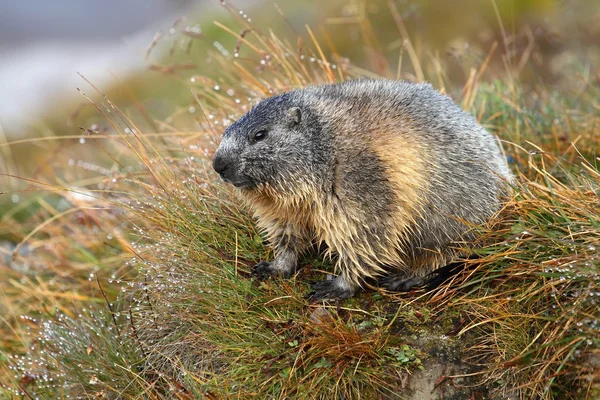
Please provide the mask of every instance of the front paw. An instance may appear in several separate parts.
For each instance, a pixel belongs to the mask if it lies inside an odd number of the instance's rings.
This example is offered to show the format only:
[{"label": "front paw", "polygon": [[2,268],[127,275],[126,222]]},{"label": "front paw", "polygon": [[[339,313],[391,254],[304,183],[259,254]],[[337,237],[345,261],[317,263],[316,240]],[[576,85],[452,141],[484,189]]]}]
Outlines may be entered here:
[{"label": "front paw", "polygon": [[275,266],[274,262],[261,261],[255,265],[253,269],[252,274],[262,280],[267,279],[272,276],[279,276],[279,271]]},{"label": "front paw", "polygon": [[313,291],[306,296],[312,301],[327,300],[341,300],[349,298],[353,296],[356,290],[351,286],[344,283],[338,278],[331,280],[326,280],[318,282],[312,285]]}]

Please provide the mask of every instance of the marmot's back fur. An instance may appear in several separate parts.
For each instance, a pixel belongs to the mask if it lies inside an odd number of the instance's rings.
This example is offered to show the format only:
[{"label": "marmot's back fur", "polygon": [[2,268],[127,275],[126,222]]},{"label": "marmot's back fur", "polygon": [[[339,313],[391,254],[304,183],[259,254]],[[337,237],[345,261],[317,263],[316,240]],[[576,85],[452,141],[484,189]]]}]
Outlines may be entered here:
[{"label": "marmot's back fur", "polygon": [[226,130],[212,164],[223,179],[239,188],[243,197],[249,202],[275,250],[275,262],[260,262],[255,269],[259,275],[275,274],[288,277],[295,272],[300,254],[314,241],[326,243],[330,252],[337,255],[338,278],[315,284],[315,298],[349,298],[366,278],[388,276],[387,288],[405,290],[420,282],[420,278],[451,261],[456,256],[451,246],[458,241],[473,239],[469,231],[472,225],[486,222],[501,206],[501,197],[512,177],[495,138],[449,98],[435,91],[430,85],[384,80],[357,80],[338,84],[315,86],[289,92],[264,100]]}]

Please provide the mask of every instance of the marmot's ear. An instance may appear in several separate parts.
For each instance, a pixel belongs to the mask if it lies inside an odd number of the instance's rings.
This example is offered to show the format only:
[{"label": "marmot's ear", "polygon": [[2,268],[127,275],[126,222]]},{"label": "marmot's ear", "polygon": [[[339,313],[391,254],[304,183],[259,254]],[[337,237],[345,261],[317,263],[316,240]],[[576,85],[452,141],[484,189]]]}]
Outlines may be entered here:
[{"label": "marmot's ear", "polygon": [[292,126],[299,124],[301,120],[302,116],[302,114],[300,108],[296,107],[292,107],[287,110],[286,115],[289,125]]}]

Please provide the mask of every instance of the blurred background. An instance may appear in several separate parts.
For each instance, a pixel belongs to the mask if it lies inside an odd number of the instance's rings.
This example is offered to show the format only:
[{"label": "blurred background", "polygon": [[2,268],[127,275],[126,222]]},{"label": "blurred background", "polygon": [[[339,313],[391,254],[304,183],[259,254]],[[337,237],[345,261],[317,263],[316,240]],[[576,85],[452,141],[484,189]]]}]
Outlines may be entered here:
[{"label": "blurred background", "polygon": [[[32,0],[27,2],[5,1],[0,3],[0,173],[23,177],[41,178],[49,151],[79,142],[49,140],[57,136],[81,135],[80,127],[109,128],[76,88],[93,97],[91,83],[140,123],[142,128],[149,131],[173,129],[194,130],[193,119],[174,120],[172,116],[184,113],[194,102],[187,84],[193,75],[218,75],[211,62],[214,52],[232,58],[237,38],[213,23],[218,20],[238,34],[242,30],[235,22],[231,10],[237,11],[259,29],[287,34],[293,43],[296,30],[306,37],[306,24],[312,27],[318,40],[335,49],[339,60],[349,59],[353,64],[378,73],[395,72],[401,63],[401,78],[414,80],[429,79],[438,87],[440,78],[459,87],[467,81],[471,68],[478,68],[490,56],[487,74],[496,79],[517,79],[524,87],[573,85],[566,77],[581,73],[598,80],[600,32],[600,5],[594,0],[390,0],[277,1],[278,9],[271,0],[239,0],[229,3],[213,0],[118,0],[94,1],[63,0],[58,2]],[[419,71],[415,66],[405,38],[399,34],[398,18],[389,11],[392,3],[397,9],[416,56],[430,69]],[[23,187],[22,179],[0,177],[0,191],[13,191]],[[389,57],[383,61],[373,56],[365,44],[381,48]],[[142,118],[137,111],[141,106],[147,115]],[[86,148],[91,154],[98,148]]]},{"label": "blurred background", "polygon": [[144,51],[157,31],[168,21],[188,12],[199,12],[191,0],[163,0],[91,1],[65,0],[55,3],[37,0],[27,2],[7,1],[0,3],[0,102],[0,123],[8,138],[24,135],[28,126],[36,123],[35,119],[41,115],[60,111],[59,103],[73,97],[75,86],[81,85],[81,79],[75,72],[80,72],[101,86],[111,80],[111,73],[122,79],[145,68]]}]

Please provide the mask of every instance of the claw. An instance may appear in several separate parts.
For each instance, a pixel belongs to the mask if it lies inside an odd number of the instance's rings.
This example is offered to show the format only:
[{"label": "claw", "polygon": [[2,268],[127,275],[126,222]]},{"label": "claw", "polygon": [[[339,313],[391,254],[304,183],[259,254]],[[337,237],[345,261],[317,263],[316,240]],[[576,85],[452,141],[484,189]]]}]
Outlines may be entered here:
[{"label": "claw", "polygon": [[252,271],[252,275],[256,276],[257,278],[262,280],[267,279],[272,276],[279,276],[279,271],[275,267],[274,262],[261,261],[255,265]]},{"label": "claw", "polygon": [[349,298],[353,296],[355,292],[354,288],[337,278],[332,280],[326,280],[318,282],[312,285],[313,291],[306,296],[312,301],[327,300],[341,300]]},{"label": "claw", "polygon": [[390,291],[403,292],[408,292],[415,288],[423,285],[426,281],[426,279],[422,277],[410,277],[410,278],[394,276],[387,276],[380,279],[379,282],[381,286]]}]

